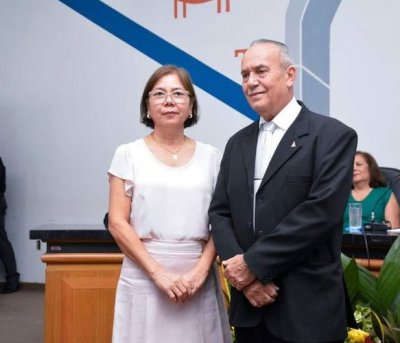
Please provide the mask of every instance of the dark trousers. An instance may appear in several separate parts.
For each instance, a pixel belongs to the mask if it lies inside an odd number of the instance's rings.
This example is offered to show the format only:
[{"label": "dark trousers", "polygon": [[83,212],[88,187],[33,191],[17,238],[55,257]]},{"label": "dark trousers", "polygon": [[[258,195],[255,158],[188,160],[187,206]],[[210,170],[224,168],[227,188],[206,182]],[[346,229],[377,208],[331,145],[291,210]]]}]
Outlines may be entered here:
[{"label": "dark trousers", "polygon": [[[255,327],[245,328],[235,328],[236,343],[295,343],[293,342],[285,341],[273,336],[271,332],[263,325],[261,324]],[[317,343],[343,343],[343,340],[339,341],[314,342]]]},{"label": "dark trousers", "polygon": [[12,275],[17,274],[16,263],[14,252],[11,244],[8,238],[6,231],[5,232],[4,214],[0,213],[0,259],[4,265],[5,269],[7,275]]}]

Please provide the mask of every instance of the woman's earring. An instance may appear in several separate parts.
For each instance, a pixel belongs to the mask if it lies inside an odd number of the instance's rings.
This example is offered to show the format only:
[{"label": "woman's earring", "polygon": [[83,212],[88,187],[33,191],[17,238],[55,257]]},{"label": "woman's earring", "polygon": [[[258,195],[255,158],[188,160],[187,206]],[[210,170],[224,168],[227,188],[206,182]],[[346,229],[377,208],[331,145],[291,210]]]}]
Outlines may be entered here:
[{"label": "woman's earring", "polygon": [[149,111],[146,116],[148,119],[151,119],[151,116]]},{"label": "woman's earring", "polygon": [[193,116],[192,113],[189,113],[189,117],[190,119],[194,117]]}]

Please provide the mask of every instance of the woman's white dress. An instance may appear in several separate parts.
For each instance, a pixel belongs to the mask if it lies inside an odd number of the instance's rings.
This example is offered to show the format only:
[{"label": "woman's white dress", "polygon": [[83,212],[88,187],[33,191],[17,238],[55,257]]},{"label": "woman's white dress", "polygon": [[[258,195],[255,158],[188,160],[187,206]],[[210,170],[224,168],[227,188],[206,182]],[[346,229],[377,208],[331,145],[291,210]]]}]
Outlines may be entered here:
[{"label": "woman's white dress", "polygon": [[[133,142],[119,146],[114,154],[109,173],[125,180],[125,193],[132,197],[132,210],[130,216],[130,223],[150,252],[166,270],[178,273],[183,273],[190,270],[200,258],[204,244],[210,235],[207,213],[218,172],[220,160],[220,152],[212,146],[196,141],[196,147],[192,158],[186,165],[179,167],[169,167],[159,161],[152,153],[142,138]],[[174,303],[154,285],[145,272],[131,260],[125,256],[117,289],[113,331],[113,343],[126,343],[130,342],[147,343],[224,343],[231,342],[228,321],[215,271],[211,271],[205,283],[195,296],[183,304]]]}]

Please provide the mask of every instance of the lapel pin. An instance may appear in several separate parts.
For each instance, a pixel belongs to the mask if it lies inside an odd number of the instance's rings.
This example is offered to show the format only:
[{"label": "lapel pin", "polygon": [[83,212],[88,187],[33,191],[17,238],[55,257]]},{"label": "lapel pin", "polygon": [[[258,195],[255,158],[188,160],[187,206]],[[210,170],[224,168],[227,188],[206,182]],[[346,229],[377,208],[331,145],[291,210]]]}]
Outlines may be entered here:
[{"label": "lapel pin", "polygon": [[296,147],[296,144],[294,140],[291,146],[292,148]]}]

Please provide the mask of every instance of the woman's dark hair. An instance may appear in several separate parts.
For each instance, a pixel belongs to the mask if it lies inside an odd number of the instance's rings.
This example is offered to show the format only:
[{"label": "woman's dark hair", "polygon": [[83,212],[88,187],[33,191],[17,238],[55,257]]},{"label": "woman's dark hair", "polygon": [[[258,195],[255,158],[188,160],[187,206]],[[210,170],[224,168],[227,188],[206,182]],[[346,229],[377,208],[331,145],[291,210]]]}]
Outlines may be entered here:
[{"label": "woman's dark hair", "polygon": [[357,150],[356,155],[361,155],[365,160],[368,166],[370,177],[369,186],[372,188],[382,187],[386,187],[387,186],[387,182],[385,178],[381,172],[375,159],[372,155],[366,152],[362,151],[358,151]]},{"label": "woman's dark hair", "polygon": [[147,118],[148,110],[149,92],[153,89],[155,84],[163,77],[167,75],[174,74],[178,77],[184,88],[184,89],[190,93],[190,99],[192,106],[192,112],[191,110],[192,117],[187,119],[184,123],[184,128],[189,127],[197,123],[199,118],[199,111],[197,99],[191,78],[188,72],[183,68],[178,67],[173,65],[164,65],[156,70],[151,76],[147,82],[142,94],[140,106],[140,121],[149,127],[154,128],[154,123],[151,118]]}]

